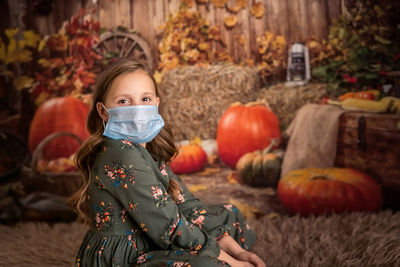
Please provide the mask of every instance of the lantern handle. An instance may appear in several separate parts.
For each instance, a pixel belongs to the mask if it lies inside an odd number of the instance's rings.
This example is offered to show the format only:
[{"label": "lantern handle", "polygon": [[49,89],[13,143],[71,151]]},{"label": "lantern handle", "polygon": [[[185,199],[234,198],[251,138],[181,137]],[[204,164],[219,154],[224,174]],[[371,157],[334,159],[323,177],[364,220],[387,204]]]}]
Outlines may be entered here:
[{"label": "lantern handle", "polygon": [[41,157],[43,148],[52,140],[58,137],[63,136],[70,136],[77,140],[81,146],[82,142],[83,143],[82,139],[73,133],[69,132],[56,132],[45,137],[38,145],[34,151],[32,155],[31,168],[35,171],[39,157]]}]

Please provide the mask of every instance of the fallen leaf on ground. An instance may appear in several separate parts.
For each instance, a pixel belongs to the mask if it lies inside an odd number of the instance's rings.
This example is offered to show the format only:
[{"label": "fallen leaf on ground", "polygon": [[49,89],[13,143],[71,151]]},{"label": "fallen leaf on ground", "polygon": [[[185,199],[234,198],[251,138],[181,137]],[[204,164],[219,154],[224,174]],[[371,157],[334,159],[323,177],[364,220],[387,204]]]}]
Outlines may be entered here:
[{"label": "fallen leaf on ground", "polygon": [[241,212],[244,218],[248,219],[251,218],[256,218],[256,214],[260,212],[259,211],[257,207],[241,202],[238,200],[233,198],[229,198],[231,199],[228,199],[228,202],[236,206]]},{"label": "fallen leaf on ground", "polygon": [[236,171],[230,171],[230,172],[227,177],[227,180],[229,184],[243,184],[243,182],[239,177]]},{"label": "fallen leaf on ground", "polygon": [[266,214],[267,218],[272,219],[274,219],[280,217],[280,214],[279,214],[275,212],[273,212],[269,213],[267,216]]},{"label": "fallen leaf on ground", "polygon": [[218,173],[222,170],[219,168],[205,168],[202,172],[198,173],[198,175],[205,176],[211,174]]},{"label": "fallen leaf on ground", "polygon": [[271,196],[275,196],[276,194],[276,189],[271,187],[268,187],[263,190],[266,194],[266,195]]},{"label": "fallen leaf on ground", "polygon": [[193,193],[199,191],[206,190],[208,187],[204,185],[192,185],[188,187],[189,191]]}]

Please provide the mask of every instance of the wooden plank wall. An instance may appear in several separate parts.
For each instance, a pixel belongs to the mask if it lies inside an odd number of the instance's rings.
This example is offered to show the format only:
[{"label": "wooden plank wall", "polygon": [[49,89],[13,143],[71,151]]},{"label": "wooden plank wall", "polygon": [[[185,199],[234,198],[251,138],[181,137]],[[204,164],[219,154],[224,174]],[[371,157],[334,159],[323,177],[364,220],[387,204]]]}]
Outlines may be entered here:
[{"label": "wooden plank wall", "polygon": [[[312,36],[323,38],[327,36],[330,24],[335,17],[341,14],[343,4],[341,0],[255,0],[264,4],[264,16],[258,19],[250,15],[250,7],[254,0],[248,0],[248,6],[237,13],[238,21],[235,27],[229,29],[224,26],[224,18],[232,14],[225,8],[216,8],[210,1],[207,5],[196,2],[192,9],[197,11],[213,25],[217,25],[220,29],[228,50],[236,62],[246,58],[255,58],[257,47],[256,38],[267,31],[284,36],[289,44],[295,41],[303,41]],[[95,8],[94,16],[100,21],[101,25],[111,28],[121,25],[135,30],[150,44],[154,58],[158,60],[157,48],[160,32],[159,26],[164,24],[169,15],[175,13],[179,8],[181,0],[72,0],[54,0],[53,5],[53,11],[47,16],[34,15],[31,10],[27,22],[42,35],[56,32],[64,20],[70,17],[83,7],[88,9]],[[235,36],[244,35],[246,40],[245,45],[240,45]],[[228,4],[234,4],[237,0],[229,0]]]}]

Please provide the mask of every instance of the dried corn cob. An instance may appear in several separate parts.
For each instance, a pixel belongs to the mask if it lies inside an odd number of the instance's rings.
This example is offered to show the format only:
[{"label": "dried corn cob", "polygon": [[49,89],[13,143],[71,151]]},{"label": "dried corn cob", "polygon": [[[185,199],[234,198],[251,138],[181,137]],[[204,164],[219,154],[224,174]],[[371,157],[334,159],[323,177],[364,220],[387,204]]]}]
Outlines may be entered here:
[{"label": "dried corn cob", "polygon": [[328,100],[327,104],[332,104],[340,106],[344,109],[349,110],[361,111],[377,113],[384,113],[388,111],[391,105],[392,99],[388,98],[383,99],[379,101],[369,100],[350,98],[346,98],[348,99],[345,99],[341,102],[336,101]]}]

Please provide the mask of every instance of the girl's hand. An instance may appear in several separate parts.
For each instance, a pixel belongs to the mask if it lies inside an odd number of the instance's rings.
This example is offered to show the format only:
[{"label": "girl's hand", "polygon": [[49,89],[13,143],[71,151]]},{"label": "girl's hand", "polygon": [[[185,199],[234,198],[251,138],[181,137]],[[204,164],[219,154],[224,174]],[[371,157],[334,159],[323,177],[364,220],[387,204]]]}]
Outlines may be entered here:
[{"label": "girl's hand", "polygon": [[251,252],[244,250],[243,251],[235,255],[235,258],[238,260],[251,263],[252,264],[256,267],[266,267],[266,265],[264,261],[255,254]]}]

